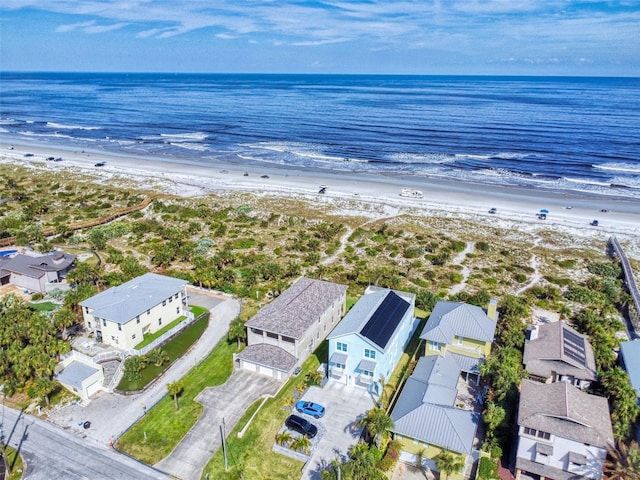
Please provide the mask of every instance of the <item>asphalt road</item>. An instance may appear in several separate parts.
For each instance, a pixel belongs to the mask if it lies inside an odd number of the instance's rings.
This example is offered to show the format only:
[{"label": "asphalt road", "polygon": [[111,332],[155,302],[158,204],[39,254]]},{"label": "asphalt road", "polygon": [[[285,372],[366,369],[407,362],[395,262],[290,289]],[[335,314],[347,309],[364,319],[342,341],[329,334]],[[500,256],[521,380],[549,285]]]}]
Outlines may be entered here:
[{"label": "asphalt road", "polygon": [[107,447],[83,441],[73,434],[56,427],[35,417],[23,415],[21,412],[5,407],[3,411],[3,430],[5,439],[8,445],[19,450],[25,463],[25,472],[23,478],[27,480],[49,480],[53,479],[68,480],[146,480],[169,479],[167,475],[118,453]]}]

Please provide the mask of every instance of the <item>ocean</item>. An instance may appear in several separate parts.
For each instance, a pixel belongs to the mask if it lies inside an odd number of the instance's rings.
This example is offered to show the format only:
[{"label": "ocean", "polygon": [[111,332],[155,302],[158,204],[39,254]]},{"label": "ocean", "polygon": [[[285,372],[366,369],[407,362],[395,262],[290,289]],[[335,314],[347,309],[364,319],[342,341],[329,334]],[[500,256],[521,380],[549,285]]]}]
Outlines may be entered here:
[{"label": "ocean", "polygon": [[0,138],[7,143],[11,141],[170,160],[204,165],[224,162],[295,169],[314,169],[437,177],[470,182],[583,192],[640,199],[640,78],[341,75],[18,73],[0,73]]}]

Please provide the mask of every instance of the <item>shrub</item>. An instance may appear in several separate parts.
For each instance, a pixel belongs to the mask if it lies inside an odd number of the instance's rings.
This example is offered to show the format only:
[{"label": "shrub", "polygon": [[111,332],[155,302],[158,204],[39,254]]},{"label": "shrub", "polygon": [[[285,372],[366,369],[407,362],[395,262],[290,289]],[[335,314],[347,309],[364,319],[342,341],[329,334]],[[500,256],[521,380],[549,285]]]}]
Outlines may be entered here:
[{"label": "shrub", "polygon": [[487,457],[481,457],[479,462],[477,478],[479,480],[497,480],[501,477],[498,476],[498,466],[496,461],[491,459]]}]

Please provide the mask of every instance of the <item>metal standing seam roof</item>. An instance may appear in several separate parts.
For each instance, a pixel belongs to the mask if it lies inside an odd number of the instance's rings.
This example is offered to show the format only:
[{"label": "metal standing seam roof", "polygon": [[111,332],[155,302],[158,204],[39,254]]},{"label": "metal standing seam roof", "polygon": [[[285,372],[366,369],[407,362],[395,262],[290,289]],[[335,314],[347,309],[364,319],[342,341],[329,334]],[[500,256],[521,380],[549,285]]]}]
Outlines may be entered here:
[{"label": "metal standing seam roof", "polygon": [[183,288],[188,282],[183,280],[152,273],[146,273],[119,286],[113,287],[90,298],[81,302],[80,305],[93,310],[91,314],[95,317],[102,318],[122,324],[126,323],[141,314],[154,307]]},{"label": "metal standing seam roof", "polygon": [[613,435],[607,398],[588,394],[565,382],[559,382],[543,384],[526,379],[522,381],[517,421],[518,425],[550,433],[550,434],[606,449],[613,446]]},{"label": "metal standing seam roof", "polygon": [[597,380],[597,374],[594,354],[592,347],[587,338],[576,331],[563,321],[537,326],[538,332],[538,338],[525,341],[523,362],[527,371],[535,375],[550,378],[553,372],[563,375],[571,375],[578,378],[588,380]]},{"label": "metal standing seam roof", "polygon": [[421,334],[420,338],[441,343],[452,344],[455,335],[471,339],[487,342],[493,342],[496,325],[496,322],[490,319],[482,308],[464,303],[440,301],[435,306]]},{"label": "metal standing seam roof", "polygon": [[347,286],[335,283],[301,277],[288,289],[271,302],[262,308],[256,315],[246,322],[247,327],[259,329],[296,339],[301,338],[311,326],[315,322],[337,301],[346,295]]},{"label": "metal standing seam roof", "polygon": [[474,412],[453,407],[456,396],[456,386],[460,370],[452,357],[432,355],[421,358],[406,383],[391,414],[395,426],[393,430],[396,434],[416,439],[461,453],[470,453],[480,417]]},{"label": "metal standing seam roof", "polygon": [[97,367],[93,367],[78,361],[73,361],[55,376],[62,383],[69,385],[78,389],[82,389],[82,382],[101,370]]},{"label": "metal standing seam roof", "polygon": [[636,394],[640,397],[640,341],[628,341],[621,343],[620,348],[626,371],[627,371],[632,387],[636,390]]},{"label": "metal standing seam roof", "polygon": [[406,297],[414,295],[403,292],[397,292],[387,289],[381,289],[364,294],[329,335],[327,339],[333,339],[351,334],[358,334],[384,351],[389,344],[391,339],[400,326],[404,317],[411,306],[410,302]]}]

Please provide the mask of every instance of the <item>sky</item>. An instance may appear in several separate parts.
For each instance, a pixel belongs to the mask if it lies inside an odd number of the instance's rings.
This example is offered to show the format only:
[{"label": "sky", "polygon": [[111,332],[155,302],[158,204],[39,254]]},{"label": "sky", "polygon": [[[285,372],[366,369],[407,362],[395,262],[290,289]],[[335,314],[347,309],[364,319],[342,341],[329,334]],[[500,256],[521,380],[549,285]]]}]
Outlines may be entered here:
[{"label": "sky", "polygon": [[640,0],[605,1],[537,0],[135,0],[1,0],[0,5],[0,71],[180,72],[205,73],[292,73],[524,75],[640,76]]}]

